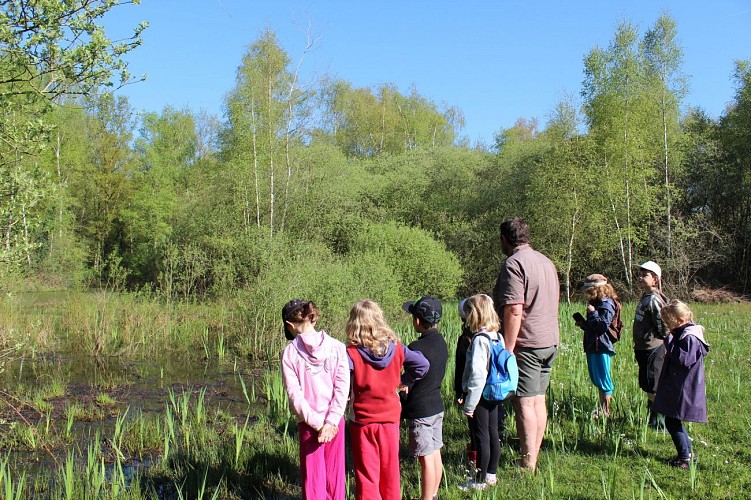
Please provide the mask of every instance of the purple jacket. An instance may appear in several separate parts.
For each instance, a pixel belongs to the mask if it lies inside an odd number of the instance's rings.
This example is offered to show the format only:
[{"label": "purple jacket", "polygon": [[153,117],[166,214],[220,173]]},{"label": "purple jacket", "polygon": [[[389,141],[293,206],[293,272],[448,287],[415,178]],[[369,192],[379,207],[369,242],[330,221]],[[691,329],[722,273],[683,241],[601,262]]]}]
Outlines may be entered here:
[{"label": "purple jacket", "polygon": [[665,339],[666,351],[665,358],[660,377],[654,405],[654,410],[664,415],[686,421],[699,422],[707,422],[706,390],[703,357],[709,352],[709,345],[704,338],[702,326],[689,323],[676,329]]}]

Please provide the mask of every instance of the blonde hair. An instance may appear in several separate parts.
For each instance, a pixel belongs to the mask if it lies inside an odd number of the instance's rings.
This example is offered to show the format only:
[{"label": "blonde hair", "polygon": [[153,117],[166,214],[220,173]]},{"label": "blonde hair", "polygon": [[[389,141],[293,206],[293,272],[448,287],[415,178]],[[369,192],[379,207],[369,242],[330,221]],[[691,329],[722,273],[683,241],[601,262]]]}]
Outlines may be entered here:
[{"label": "blonde hair", "polygon": [[660,315],[663,321],[667,324],[675,324],[679,325],[693,320],[693,314],[687,305],[679,300],[672,300],[669,304],[663,307],[660,311]]},{"label": "blonde hair", "polygon": [[377,303],[369,299],[365,299],[354,304],[351,310],[349,319],[346,329],[350,344],[354,346],[361,346],[369,349],[378,356],[382,356],[386,354],[390,342],[398,342],[397,336],[385,321],[383,312]]},{"label": "blonde hair", "polygon": [[472,332],[476,333],[484,327],[489,331],[498,331],[500,327],[500,321],[494,307],[493,301],[488,295],[482,294],[478,294],[468,298],[465,304],[465,309],[468,313],[466,322]]},{"label": "blonde hair", "polygon": [[618,297],[613,287],[610,283],[605,283],[607,284],[597,286],[593,286],[582,291],[582,292],[588,300],[592,300],[601,299],[607,297],[617,301]]}]

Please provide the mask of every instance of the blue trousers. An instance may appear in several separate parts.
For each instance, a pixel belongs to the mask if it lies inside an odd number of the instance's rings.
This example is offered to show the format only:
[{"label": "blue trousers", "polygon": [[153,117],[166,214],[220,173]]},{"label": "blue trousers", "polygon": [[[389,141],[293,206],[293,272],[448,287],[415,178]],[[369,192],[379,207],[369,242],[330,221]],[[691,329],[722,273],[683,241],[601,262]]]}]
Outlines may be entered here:
[{"label": "blue trousers", "polygon": [[692,452],[691,441],[688,434],[683,425],[681,420],[666,416],[665,419],[665,426],[673,441],[676,448],[678,457],[682,459],[690,459]]},{"label": "blue trousers", "polygon": [[611,395],[615,389],[611,375],[611,355],[604,353],[587,353],[586,355],[589,374],[592,382],[604,395]]}]

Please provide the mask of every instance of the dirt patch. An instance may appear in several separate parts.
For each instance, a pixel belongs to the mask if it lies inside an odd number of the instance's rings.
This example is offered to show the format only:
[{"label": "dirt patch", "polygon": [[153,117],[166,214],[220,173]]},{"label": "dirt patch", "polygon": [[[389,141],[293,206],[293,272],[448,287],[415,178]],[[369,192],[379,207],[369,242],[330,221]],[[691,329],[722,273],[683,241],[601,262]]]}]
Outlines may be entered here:
[{"label": "dirt patch", "polygon": [[716,289],[701,287],[695,287],[691,293],[692,300],[702,303],[737,303],[748,302],[747,298],[742,295],[723,288]]}]

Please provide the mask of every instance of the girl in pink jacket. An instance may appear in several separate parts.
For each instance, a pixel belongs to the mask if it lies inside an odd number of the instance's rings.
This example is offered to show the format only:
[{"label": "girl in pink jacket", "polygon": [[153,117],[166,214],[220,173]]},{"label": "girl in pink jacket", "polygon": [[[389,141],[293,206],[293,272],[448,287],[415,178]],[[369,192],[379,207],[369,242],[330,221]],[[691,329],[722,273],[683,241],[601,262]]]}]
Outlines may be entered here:
[{"label": "girl in pink jacket", "polygon": [[316,331],[315,326],[320,313],[314,302],[297,299],[289,302],[283,307],[282,318],[286,338],[292,341],[282,352],[282,371],[284,384],[290,401],[290,405],[298,421],[301,475],[303,498],[345,500],[345,484],[344,413],[349,391],[350,373],[345,345],[322,331]]}]

